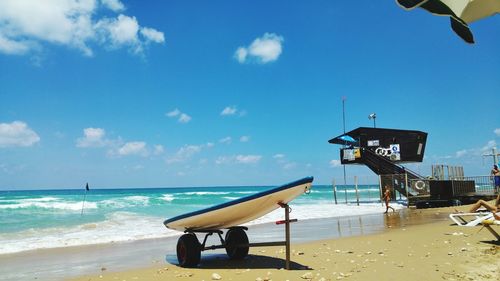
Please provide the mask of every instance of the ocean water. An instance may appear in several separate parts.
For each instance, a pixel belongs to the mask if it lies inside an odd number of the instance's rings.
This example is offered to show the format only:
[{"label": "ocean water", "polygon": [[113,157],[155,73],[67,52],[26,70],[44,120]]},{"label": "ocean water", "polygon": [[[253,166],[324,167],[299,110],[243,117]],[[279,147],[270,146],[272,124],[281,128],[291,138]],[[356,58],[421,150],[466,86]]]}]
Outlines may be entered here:
[{"label": "ocean water", "polygon": [[[214,187],[168,188],[109,189],[73,190],[41,190],[19,191],[0,191],[0,255],[38,249],[131,241],[180,235],[182,233],[164,228],[163,221],[168,218],[253,194],[271,188],[261,186],[259,187],[246,186],[242,187]],[[332,186],[313,185],[311,193],[302,195],[291,202],[292,217],[301,220],[380,213],[384,211],[379,199],[379,188],[377,184],[359,186],[360,207],[355,203],[346,204],[345,199],[350,202],[357,200],[353,186],[338,187],[338,205],[334,204]],[[283,211],[279,209],[271,213],[246,225],[267,223],[283,219]],[[395,204],[396,209],[402,205]]]}]

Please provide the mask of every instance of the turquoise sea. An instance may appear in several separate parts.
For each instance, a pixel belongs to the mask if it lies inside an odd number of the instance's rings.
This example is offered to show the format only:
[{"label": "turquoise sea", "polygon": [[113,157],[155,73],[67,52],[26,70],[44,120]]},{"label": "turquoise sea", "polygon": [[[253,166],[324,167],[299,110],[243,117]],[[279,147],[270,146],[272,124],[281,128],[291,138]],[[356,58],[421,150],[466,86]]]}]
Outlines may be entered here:
[{"label": "turquoise sea", "polygon": [[[87,193],[84,189],[7,191],[0,191],[0,255],[38,249],[130,241],[179,235],[179,232],[167,229],[163,225],[163,221],[168,218],[253,194],[271,188],[267,186],[244,186],[234,187],[223,186],[217,187],[165,188],[105,189],[90,189]],[[359,186],[359,198],[362,203],[358,206],[354,203],[356,196],[353,186],[338,187],[338,205],[334,207],[333,190],[330,185],[314,185],[311,193],[300,196],[290,203],[294,217],[303,220],[327,217],[335,217],[374,213],[380,213],[385,210],[379,200],[379,186],[376,184]],[[278,210],[248,224],[267,223],[282,219],[283,213]],[[346,197],[350,204],[345,203]]]}]

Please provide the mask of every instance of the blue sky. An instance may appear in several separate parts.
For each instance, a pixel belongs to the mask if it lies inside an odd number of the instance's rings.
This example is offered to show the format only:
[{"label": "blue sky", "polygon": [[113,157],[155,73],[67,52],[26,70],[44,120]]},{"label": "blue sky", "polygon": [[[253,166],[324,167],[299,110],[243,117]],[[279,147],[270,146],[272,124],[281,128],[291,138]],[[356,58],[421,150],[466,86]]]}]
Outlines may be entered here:
[{"label": "blue sky", "polygon": [[[9,0],[0,2],[0,189],[49,188],[80,188],[87,182],[96,187],[156,187],[222,185],[274,185],[313,175],[317,184],[329,184],[333,178],[342,178],[338,147],[327,143],[328,139],[342,133],[342,97],[346,96],[346,130],[373,124],[366,116],[376,111],[378,127],[421,130],[429,133],[424,164],[411,166],[422,174],[430,174],[430,164],[464,165],[466,175],[484,175],[489,173],[492,161],[481,156],[500,142],[500,17],[492,17],[470,24],[477,44],[469,46],[452,32],[447,18],[433,16],[422,10],[405,11],[392,1],[180,1],[74,0],[20,1]],[[348,166],[347,175],[373,175],[367,168]]]}]

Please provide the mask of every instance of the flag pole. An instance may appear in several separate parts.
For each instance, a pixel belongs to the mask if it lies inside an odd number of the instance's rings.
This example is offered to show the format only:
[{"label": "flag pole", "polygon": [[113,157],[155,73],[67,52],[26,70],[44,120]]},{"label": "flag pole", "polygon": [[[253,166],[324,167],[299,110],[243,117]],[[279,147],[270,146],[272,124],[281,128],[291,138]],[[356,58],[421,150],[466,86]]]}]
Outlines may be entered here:
[{"label": "flag pole", "polygon": [[[343,124],[343,131],[344,135],[346,133],[345,130],[346,130],[345,127],[345,101],[347,98],[346,96],[342,96],[342,106]],[[347,205],[347,198],[346,181],[346,169],[345,164],[342,164],[343,166],[344,187],[345,197],[346,203]],[[345,143],[343,147],[344,149],[345,147]]]},{"label": "flag pole", "polygon": [[81,216],[83,216],[84,205],[85,203],[86,195],[89,190],[89,187],[87,182],[85,189],[84,197],[83,198],[82,205]]}]

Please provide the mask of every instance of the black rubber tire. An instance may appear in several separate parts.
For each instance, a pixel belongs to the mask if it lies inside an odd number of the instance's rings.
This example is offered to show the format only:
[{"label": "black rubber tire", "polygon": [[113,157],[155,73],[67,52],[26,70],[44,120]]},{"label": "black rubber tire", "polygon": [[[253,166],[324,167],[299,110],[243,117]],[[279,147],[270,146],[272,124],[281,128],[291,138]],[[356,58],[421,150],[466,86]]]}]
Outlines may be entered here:
[{"label": "black rubber tire", "polygon": [[201,257],[201,246],[195,234],[189,233],[181,236],[178,241],[177,246],[177,257],[180,267],[195,267],[199,264]]},{"label": "black rubber tire", "polygon": [[[230,259],[242,259],[248,255],[249,249],[248,243],[249,243],[248,237],[245,232],[242,228],[235,228],[230,230],[226,233],[225,240],[225,246],[227,254]],[[242,244],[247,244],[247,247],[236,247]]]}]

